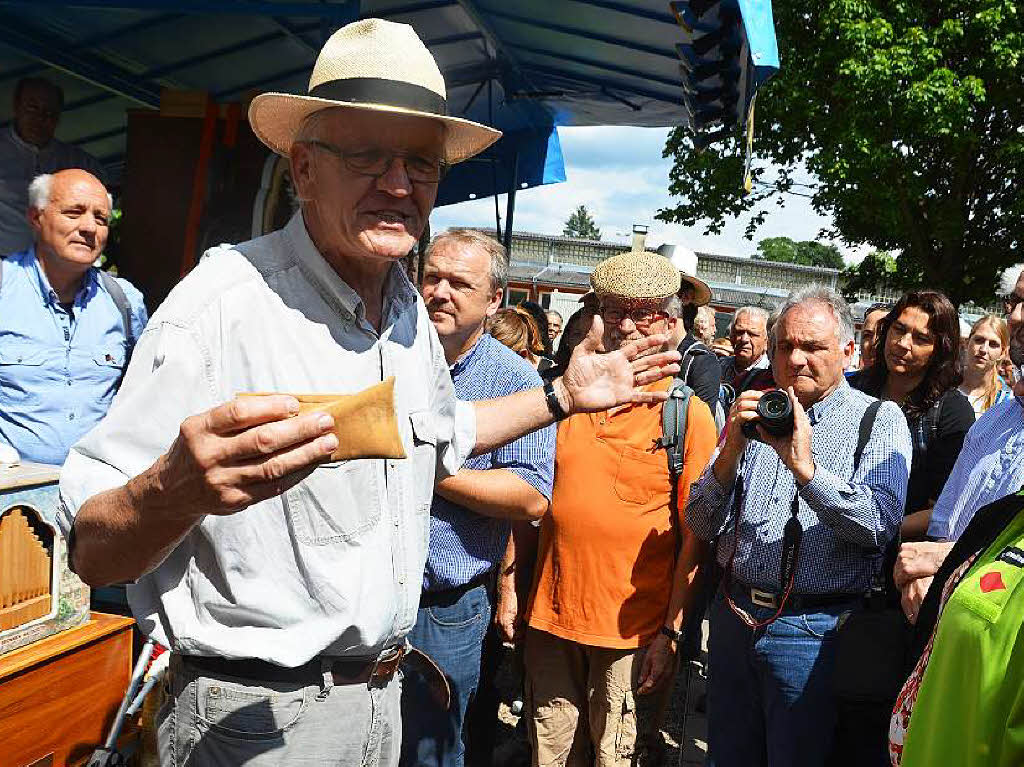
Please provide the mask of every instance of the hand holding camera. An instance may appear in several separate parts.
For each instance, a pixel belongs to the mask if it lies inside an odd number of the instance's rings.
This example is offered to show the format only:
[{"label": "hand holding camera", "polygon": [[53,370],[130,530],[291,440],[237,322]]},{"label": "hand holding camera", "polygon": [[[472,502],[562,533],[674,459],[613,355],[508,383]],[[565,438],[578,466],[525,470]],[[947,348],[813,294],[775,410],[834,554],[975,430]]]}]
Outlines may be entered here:
[{"label": "hand holding camera", "polygon": [[778,454],[783,463],[791,470],[800,485],[806,484],[814,475],[814,465],[811,453],[811,426],[804,409],[791,388],[785,391],[778,389],[765,392],[745,391],[736,401],[730,415],[730,430],[727,440],[735,448],[745,444],[747,439],[756,439],[772,447]]}]

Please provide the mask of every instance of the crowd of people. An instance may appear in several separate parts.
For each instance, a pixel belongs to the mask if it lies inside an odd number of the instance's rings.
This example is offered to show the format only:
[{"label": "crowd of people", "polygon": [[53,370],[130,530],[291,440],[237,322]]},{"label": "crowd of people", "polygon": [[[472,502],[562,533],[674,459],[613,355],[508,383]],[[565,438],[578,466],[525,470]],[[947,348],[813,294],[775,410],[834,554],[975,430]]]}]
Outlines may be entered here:
[{"label": "crowd of people", "polygon": [[[1024,760],[1023,685],[1015,652],[1024,623],[1024,601],[1015,593],[1024,573],[1024,381],[1024,273],[1014,269],[1004,290],[1005,316],[985,315],[962,337],[958,311],[942,292],[921,288],[866,311],[859,339],[850,305],[827,286],[804,285],[772,308],[742,307],[718,339],[711,291],[686,261],[632,249],[599,263],[577,311],[567,318],[534,304],[506,306],[509,255],[495,239],[472,229],[452,229],[431,240],[417,287],[400,266],[426,225],[443,171],[491,146],[499,132],[444,113],[444,79],[411,27],[372,19],[347,25],[325,43],[305,96],[267,93],[253,100],[248,119],[261,142],[289,158],[299,209],[284,229],[249,242],[211,250],[149,319],[139,291],[93,266],[108,237],[112,202],[95,168],[52,141],[61,95],[42,80],[27,80],[15,91],[15,118],[0,151],[35,163],[0,201],[6,252],[0,272],[0,440],[31,461],[62,465],[59,518],[73,569],[90,585],[125,584],[140,629],[171,650],[170,672],[157,724],[162,765],[380,764],[454,767],[492,764],[498,701],[495,679],[503,642],[518,647],[529,758],[537,767],[655,764],[674,675],[699,654],[707,616],[708,756],[710,767],[765,765],[1020,765]],[[395,438],[406,458],[380,457],[327,413],[300,411],[296,392],[351,394],[393,378]]]}]

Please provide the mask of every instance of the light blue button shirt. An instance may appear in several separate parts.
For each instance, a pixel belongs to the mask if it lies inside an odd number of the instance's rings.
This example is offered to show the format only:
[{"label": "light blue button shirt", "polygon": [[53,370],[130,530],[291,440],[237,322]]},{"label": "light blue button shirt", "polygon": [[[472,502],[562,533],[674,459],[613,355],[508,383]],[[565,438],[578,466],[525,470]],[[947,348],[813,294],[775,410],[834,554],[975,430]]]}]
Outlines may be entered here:
[{"label": "light blue button shirt", "polygon": [[[93,268],[87,272],[69,312],[61,305],[40,266],[33,247],[2,260],[3,277],[0,292],[0,441],[14,447],[25,461],[62,465],[71,446],[103,417],[112,402],[125,362],[127,346],[122,315]],[[128,281],[118,279],[130,304],[135,339],[140,336],[148,318],[142,295]]]},{"label": "light blue button shirt", "polygon": [[938,539],[955,540],[962,534],[978,509],[987,504],[1020,490],[1024,482],[1024,406],[1016,396],[992,406],[980,417],[969,431],[955,465],[933,510],[927,536]]}]

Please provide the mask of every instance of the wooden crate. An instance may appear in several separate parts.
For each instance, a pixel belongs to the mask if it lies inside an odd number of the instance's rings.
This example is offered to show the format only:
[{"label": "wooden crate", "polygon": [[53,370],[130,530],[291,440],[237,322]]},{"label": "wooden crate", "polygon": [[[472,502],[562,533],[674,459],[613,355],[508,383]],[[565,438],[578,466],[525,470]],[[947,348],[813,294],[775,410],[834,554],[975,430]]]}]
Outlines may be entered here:
[{"label": "wooden crate", "polygon": [[94,612],[85,624],[0,656],[0,763],[5,767],[26,767],[37,764],[58,767],[81,764],[103,742],[126,690],[131,673],[133,620]]}]

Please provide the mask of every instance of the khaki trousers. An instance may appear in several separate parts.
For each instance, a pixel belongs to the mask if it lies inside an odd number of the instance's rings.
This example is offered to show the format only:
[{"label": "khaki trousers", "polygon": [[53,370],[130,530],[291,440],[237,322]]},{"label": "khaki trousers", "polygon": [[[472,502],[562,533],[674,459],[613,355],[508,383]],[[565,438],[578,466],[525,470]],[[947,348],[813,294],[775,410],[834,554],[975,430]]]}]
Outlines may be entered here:
[{"label": "khaki trousers", "polygon": [[672,688],[671,680],[649,695],[635,696],[645,649],[619,650],[583,645],[531,628],[525,638],[525,669],[528,727],[532,743],[533,767],[630,767],[637,765],[656,728],[658,716]]}]

